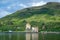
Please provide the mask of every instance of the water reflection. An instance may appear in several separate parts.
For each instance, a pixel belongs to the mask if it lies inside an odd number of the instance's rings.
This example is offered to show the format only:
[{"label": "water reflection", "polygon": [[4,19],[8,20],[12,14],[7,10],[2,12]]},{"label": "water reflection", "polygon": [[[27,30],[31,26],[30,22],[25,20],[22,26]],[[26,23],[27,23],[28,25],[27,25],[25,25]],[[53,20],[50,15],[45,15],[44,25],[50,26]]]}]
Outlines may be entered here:
[{"label": "water reflection", "polygon": [[9,34],[9,40],[11,40],[11,36],[12,36],[10,32]]},{"label": "water reflection", "polygon": [[59,34],[53,33],[41,33],[29,32],[31,33],[27,32],[28,33],[24,32],[10,32],[12,33],[6,32],[0,32],[0,40],[60,40],[60,32]]},{"label": "water reflection", "polygon": [[26,40],[38,40],[38,33],[34,33],[36,32],[32,33],[26,33]]},{"label": "water reflection", "polygon": [[38,40],[38,33],[32,33],[32,40]]},{"label": "water reflection", "polygon": [[26,40],[31,40],[31,33],[26,33]]}]

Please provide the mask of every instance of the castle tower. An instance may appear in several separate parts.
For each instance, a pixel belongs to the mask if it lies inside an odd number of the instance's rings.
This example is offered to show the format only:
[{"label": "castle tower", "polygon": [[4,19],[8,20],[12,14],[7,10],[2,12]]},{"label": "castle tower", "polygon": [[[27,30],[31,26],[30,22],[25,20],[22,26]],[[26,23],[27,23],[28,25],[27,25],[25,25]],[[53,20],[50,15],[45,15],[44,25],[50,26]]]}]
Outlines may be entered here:
[{"label": "castle tower", "polygon": [[32,27],[32,32],[38,32],[38,27]]},{"label": "castle tower", "polygon": [[30,31],[31,30],[31,26],[28,22],[26,25],[26,31]]}]

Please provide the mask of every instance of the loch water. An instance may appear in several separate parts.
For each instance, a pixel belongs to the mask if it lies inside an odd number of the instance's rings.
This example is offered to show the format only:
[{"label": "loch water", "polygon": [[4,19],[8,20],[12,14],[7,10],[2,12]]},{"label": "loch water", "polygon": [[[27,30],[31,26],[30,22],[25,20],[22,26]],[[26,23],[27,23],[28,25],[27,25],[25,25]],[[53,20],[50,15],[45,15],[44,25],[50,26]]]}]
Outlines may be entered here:
[{"label": "loch water", "polygon": [[60,40],[60,33],[44,33],[38,32],[40,33],[36,32],[0,32],[0,40]]}]

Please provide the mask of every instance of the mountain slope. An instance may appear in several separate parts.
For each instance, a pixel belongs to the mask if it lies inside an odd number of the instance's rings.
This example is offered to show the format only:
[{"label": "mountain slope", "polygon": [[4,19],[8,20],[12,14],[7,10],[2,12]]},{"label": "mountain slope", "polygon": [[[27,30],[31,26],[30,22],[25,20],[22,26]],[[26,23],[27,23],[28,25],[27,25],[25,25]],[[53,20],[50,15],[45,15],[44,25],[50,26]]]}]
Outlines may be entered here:
[{"label": "mountain slope", "polygon": [[[0,26],[1,26],[0,30],[6,31],[10,30],[17,31],[15,30],[19,31],[18,30],[20,31],[25,30],[25,26],[26,22],[28,22],[33,26],[38,26],[39,27],[39,31],[44,30],[52,31],[51,30],[53,31],[60,30],[60,3],[54,2],[50,2],[45,5],[36,7],[34,7],[27,8],[20,10],[19,10],[16,12],[12,14],[7,16],[0,19]],[[45,28],[43,30],[42,27],[45,26]],[[20,27],[20,29],[17,29],[17,27]]]}]

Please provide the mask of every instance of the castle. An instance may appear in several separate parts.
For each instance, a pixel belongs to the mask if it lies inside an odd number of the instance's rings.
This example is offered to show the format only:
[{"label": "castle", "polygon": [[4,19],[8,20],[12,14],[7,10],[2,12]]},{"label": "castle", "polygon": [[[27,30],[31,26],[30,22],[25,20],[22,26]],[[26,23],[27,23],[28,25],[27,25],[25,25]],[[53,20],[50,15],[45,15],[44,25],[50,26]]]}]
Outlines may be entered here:
[{"label": "castle", "polygon": [[38,27],[32,27],[28,22],[26,25],[26,31],[29,32],[38,32]]}]

